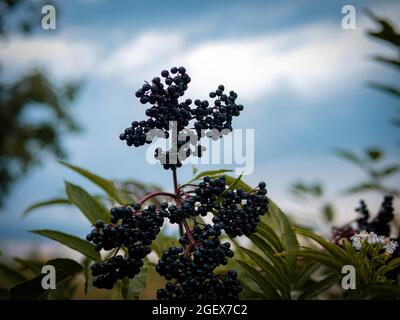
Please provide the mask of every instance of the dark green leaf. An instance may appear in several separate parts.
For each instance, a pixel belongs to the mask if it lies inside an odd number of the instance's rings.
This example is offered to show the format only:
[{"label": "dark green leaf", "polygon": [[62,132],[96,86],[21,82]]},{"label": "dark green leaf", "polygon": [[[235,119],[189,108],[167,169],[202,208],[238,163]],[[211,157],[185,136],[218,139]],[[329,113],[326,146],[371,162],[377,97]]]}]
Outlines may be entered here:
[{"label": "dark green leaf", "polygon": [[376,82],[370,81],[368,84],[371,88],[382,91],[382,92],[387,93],[394,96],[398,98],[400,98],[400,89],[397,88],[390,85],[378,83]]},{"label": "dark green leaf", "polygon": [[335,148],[334,153],[338,156],[342,158],[359,166],[364,167],[364,164],[361,158],[360,158],[355,154],[349,151],[343,149],[337,148]]},{"label": "dark green leaf", "polygon": [[29,213],[35,209],[49,206],[58,205],[69,205],[71,204],[69,200],[62,198],[54,198],[56,199],[51,199],[38,202],[33,204],[27,208],[26,208],[22,214],[23,217],[27,216],[28,214]]},{"label": "dark green leaf", "polygon": [[112,181],[103,178],[84,169],[67,163],[62,161],[60,161],[61,164],[69,168],[83,176],[91,181],[105,191],[109,196],[120,204],[125,204],[124,199],[122,199],[117,189]]},{"label": "dark green leaf", "polygon": [[301,267],[299,272],[296,276],[294,283],[295,288],[302,288],[310,278],[312,274],[318,270],[321,266],[320,264],[313,261],[308,261]]},{"label": "dark green leaf", "polygon": [[99,203],[99,202],[83,189],[80,187],[67,182],[65,182],[66,191],[69,201],[78,207],[81,211],[87,218],[92,224],[95,224],[97,220],[101,220],[108,223],[110,219],[110,215],[107,209]]},{"label": "dark green leaf", "polygon": [[14,284],[25,281],[26,279],[26,277],[22,274],[16,270],[2,263],[0,263],[0,274],[1,274],[10,282]]},{"label": "dark green leaf", "polygon": [[243,261],[236,259],[235,260],[245,271],[258,285],[264,292],[269,299],[276,300],[281,300],[281,298],[278,293],[271,285],[266,278],[261,275],[259,271],[255,269]]},{"label": "dark green leaf", "polygon": [[334,211],[334,210],[331,204],[327,204],[323,206],[322,211],[324,219],[328,222],[332,222],[335,216]]},{"label": "dark green leaf", "polygon": [[[280,208],[269,198],[269,213],[274,220],[276,224],[279,229],[280,233],[281,242],[285,251],[294,251],[298,250],[298,242],[295,234],[289,221],[286,216]],[[296,256],[286,256],[285,259],[291,276],[294,276],[296,272],[297,260]]]},{"label": "dark green leaf", "polygon": [[361,183],[359,184],[348,188],[343,191],[344,194],[353,194],[368,191],[375,190],[379,190],[380,188],[380,186],[379,185],[375,183],[365,182],[366,183]]},{"label": "dark green leaf", "polygon": [[[21,283],[10,289],[10,295],[12,299],[23,300],[30,300],[39,299],[48,294],[50,290],[43,289],[41,284],[43,277],[47,274],[39,274],[39,275],[31,279]],[[45,265],[51,265],[55,268],[56,272],[56,286],[63,281],[68,278],[77,274],[82,271],[82,266],[78,263],[70,259],[56,259],[50,260]]]},{"label": "dark green leaf", "polygon": [[295,232],[299,234],[314,240],[326,250],[333,256],[343,263],[345,264],[349,263],[349,261],[348,257],[345,252],[341,247],[334,244],[326,240],[320,236],[310,231],[298,228],[294,228]]},{"label": "dark green leaf", "polygon": [[266,223],[265,223],[261,220],[260,220],[258,225],[256,234],[260,235],[263,238],[269,243],[273,246],[276,251],[279,252],[283,251],[283,248],[281,244],[280,240],[278,236],[272,228]]},{"label": "dark green leaf", "polygon": [[342,267],[342,264],[337,261],[338,260],[332,257],[332,256],[325,253],[310,249],[306,250],[296,251],[292,252],[288,251],[287,252],[283,252],[282,255],[289,256],[301,256],[310,259],[319,263],[325,266],[340,272]]},{"label": "dark green leaf", "polygon": [[72,235],[64,233],[59,231],[49,230],[33,230],[31,232],[51,239],[63,244],[72,249],[79,252],[85,256],[90,258],[96,261],[100,260],[100,254],[95,249],[94,245],[93,245],[87,241]]},{"label": "dark green leaf", "polygon": [[302,294],[299,296],[299,300],[303,300],[312,299],[319,295],[321,293],[327,290],[331,287],[341,279],[341,275],[336,273],[331,275],[330,275],[325,278],[322,280],[316,283],[304,290]]},{"label": "dark green leaf", "polygon": [[373,148],[375,149],[370,148],[372,149],[367,149],[365,152],[368,158],[373,161],[377,161],[380,160],[383,156],[383,152],[381,150],[377,149]]},{"label": "dark green leaf", "polygon": [[279,291],[284,299],[290,299],[290,285],[286,277],[281,275],[280,273],[276,271],[275,267],[271,265],[264,259],[256,253],[250,250],[243,247],[239,247],[240,251],[241,250],[260,267],[264,275],[263,275],[266,279],[275,289]]},{"label": "dark green leaf", "polygon": [[34,260],[25,259],[15,258],[14,260],[20,264],[23,268],[24,270],[28,270],[34,273],[35,274],[37,274],[41,272],[42,264],[41,262]]}]

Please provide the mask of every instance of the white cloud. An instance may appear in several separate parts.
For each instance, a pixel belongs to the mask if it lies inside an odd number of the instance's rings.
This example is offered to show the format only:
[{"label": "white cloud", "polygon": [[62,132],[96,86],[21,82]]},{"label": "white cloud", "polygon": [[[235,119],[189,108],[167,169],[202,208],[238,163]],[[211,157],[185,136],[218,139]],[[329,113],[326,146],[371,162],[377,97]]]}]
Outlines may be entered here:
[{"label": "white cloud", "polygon": [[69,77],[75,78],[84,75],[94,68],[97,63],[98,57],[98,50],[91,44],[61,35],[53,38],[34,37],[30,38],[12,37],[8,40],[1,43],[0,49],[2,62],[5,66],[5,71],[9,73],[21,72],[34,66],[38,66],[43,67],[58,78]]},{"label": "white cloud", "polygon": [[304,97],[314,97],[344,86],[349,86],[349,82],[358,80],[368,61],[365,56],[371,45],[363,33],[362,28],[352,31],[343,30],[339,25],[320,23],[279,33],[228,39],[207,40],[191,43],[190,36],[166,32],[161,33],[145,32],[125,45],[116,49],[106,61],[102,72],[107,75],[113,75],[131,87],[140,84],[143,79],[147,79],[161,68],[176,65],[187,66],[194,81],[190,85],[190,94],[203,96],[221,83],[239,92],[242,98],[248,101],[273,92],[283,86],[288,87]]}]

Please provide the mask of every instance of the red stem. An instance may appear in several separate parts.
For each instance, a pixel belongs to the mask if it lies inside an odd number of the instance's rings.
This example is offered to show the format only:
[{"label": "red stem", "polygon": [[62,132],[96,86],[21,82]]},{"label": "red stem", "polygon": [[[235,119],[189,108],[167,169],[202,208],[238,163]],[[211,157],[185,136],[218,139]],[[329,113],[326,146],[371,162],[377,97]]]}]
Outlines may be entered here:
[{"label": "red stem", "polygon": [[[172,170],[173,174],[173,178],[174,188],[176,196],[175,200],[178,205],[181,205],[180,193],[180,189],[177,182],[177,178],[176,169]],[[191,247],[195,241],[192,234],[189,226],[186,219],[183,219],[180,228],[184,228],[186,233],[187,233],[190,244],[189,243],[189,248],[191,248]]]},{"label": "red stem", "polygon": [[148,194],[139,200],[139,203],[142,204],[146,202],[148,200],[156,196],[165,196],[170,197],[176,199],[177,199],[177,195],[172,193],[164,192],[153,192],[149,194]]}]

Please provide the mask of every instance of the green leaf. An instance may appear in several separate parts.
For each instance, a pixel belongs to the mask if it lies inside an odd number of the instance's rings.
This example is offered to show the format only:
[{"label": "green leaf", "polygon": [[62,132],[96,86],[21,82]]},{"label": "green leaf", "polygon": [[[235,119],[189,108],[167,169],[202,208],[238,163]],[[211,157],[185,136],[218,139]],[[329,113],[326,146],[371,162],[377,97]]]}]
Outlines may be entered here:
[{"label": "green leaf", "polygon": [[400,258],[396,258],[392,260],[385,266],[383,268],[382,266],[381,273],[383,275],[399,267],[400,267]]},{"label": "green leaf", "polygon": [[366,183],[361,183],[343,190],[343,194],[348,194],[348,195],[357,193],[369,191],[374,190],[379,190],[380,188],[380,186],[379,185],[375,183],[365,182]]},{"label": "green leaf", "polygon": [[281,298],[278,293],[270,284],[265,277],[262,276],[259,271],[258,271],[243,261],[236,259],[235,260],[245,271],[257,284],[263,291],[269,299],[277,300],[281,300]]},{"label": "green leaf", "polygon": [[[198,174],[192,179],[187,183],[191,183],[202,178],[206,176],[211,176],[209,177],[216,176],[223,174],[221,173],[232,172],[232,170],[220,169],[216,170],[212,170],[204,171]],[[195,174],[195,173],[196,172],[192,173]]]},{"label": "green leaf", "polygon": [[320,236],[310,231],[298,228],[293,228],[298,234],[302,235],[311,239],[315,241],[331,254],[334,257],[340,261],[344,264],[348,264],[349,263],[349,259],[344,250],[340,247],[326,240]]},{"label": "green leaf", "polygon": [[273,246],[276,251],[279,252],[283,251],[283,248],[281,244],[280,240],[278,236],[272,228],[267,224],[260,220],[257,227],[257,232],[255,233],[259,235],[263,238],[269,243]]},{"label": "green leaf", "polygon": [[67,163],[62,161],[59,161],[59,163],[69,168],[83,176],[91,181],[105,191],[109,196],[109,197],[113,199],[120,204],[125,204],[124,199],[122,199],[117,189],[112,181],[103,178],[84,169]]},{"label": "green leaf", "polygon": [[331,204],[325,204],[322,209],[323,216],[326,221],[328,222],[332,222],[335,216],[334,211],[334,210]]},{"label": "green leaf", "polygon": [[143,267],[141,269],[140,273],[137,275],[132,279],[124,278],[122,281],[121,293],[124,300],[138,300],[139,298],[140,293],[146,289],[146,288],[148,269],[147,263],[145,263]]},{"label": "green leaf", "polygon": [[35,260],[23,259],[18,258],[14,258],[14,260],[20,264],[23,268],[24,270],[28,270],[36,274],[41,272],[42,264],[41,262]]},{"label": "green leaf", "polygon": [[386,167],[379,172],[378,171],[378,176],[382,178],[382,177],[386,177],[391,175],[400,171],[400,166],[398,165],[390,165]]},{"label": "green leaf", "polygon": [[[21,283],[10,289],[10,293],[11,299],[24,300],[31,300],[44,298],[50,291],[43,289],[41,283],[43,278],[47,274],[39,274],[39,275],[31,279]],[[78,263],[73,260],[69,259],[56,259],[50,260],[45,265],[51,265],[55,268],[56,272],[56,287],[63,281],[70,277],[74,276],[82,271],[82,266]]]},{"label": "green leaf", "polygon": [[25,281],[26,279],[26,277],[22,274],[16,270],[15,270],[8,266],[2,263],[0,263],[0,274],[1,274],[10,282],[14,284]]},{"label": "green leaf", "polygon": [[391,94],[392,95],[398,98],[400,98],[400,89],[393,86],[375,82],[371,81],[368,84],[371,88],[382,91],[385,93]]},{"label": "green leaf", "polygon": [[69,200],[62,198],[54,198],[56,199],[51,199],[38,202],[35,203],[30,206],[23,211],[22,216],[25,217],[32,211],[39,208],[56,205],[69,205],[71,204]]},{"label": "green leaf", "polygon": [[310,278],[312,274],[318,270],[321,266],[320,264],[313,261],[307,261],[301,268],[294,281],[294,287],[299,289],[303,287]]},{"label": "green leaf", "polygon": [[[230,178],[233,178],[225,175],[225,177],[226,183],[230,186],[226,189],[225,189],[223,193],[216,198],[215,203],[220,203],[224,197],[227,191],[233,190],[239,187],[239,186],[241,182],[242,174],[232,181]],[[229,177],[228,179],[226,178]]]},{"label": "green leaf", "polygon": [[383,156],[383,151],[373,148],[375,149],[372,148],[368,149],[365,152],[368,158],[372,161],[376,161],[380,160]]},{"label": "green leaf", "polygon": [[289,256],[300,256],[308,258],[334,270],[341,272],[342,264],[337,261],[338,260],[332,257],[332,256],[325,253],[310,249],[305,249],[307,250],[295,251],[287,251],[282,253],[282,255]]},{"label": "green leaf", "polygon": [[288,286],[290,286],[286,275],[288,274],[288,269],[286,265],[284,260],[281,256],[277,255],[276,256],[276,252],[269,244],[256,234],[254,234],[249,237],[254,244],[258,247],[275,266],[276,267],[276,271],[279,272],[281,280],[287,283]]},{"label": "green leaf", "polygon": [[74,250],[79,252],[85,256],[97,261],[101,259],[99,252],[96,251],[94,245],[93,245],[87,241],[72,235],[64,233],[59,231],[49,230],[34,230],[30,232],[52,239]]},{"label": "green leaf", "polygon": [[[281,209],[269,198],[269,213],[275,221],[278,228],[279,228],[281,241],[285,251],[293,251],[297,250],[299,245],[296,236],[288,219]],[[291,276],[294,276],[296,272],[297,260],[296,256],[286,256],[285,259]]]},{"label": "green leaf", "polygon": [[98,202],[90,194],[80,187],[67,182],[65,182],[66,191],[69,201],[78,207],[81,211],[87,218],[92,224],[95,224],[97,220],[101,220],[108,223],[110,219],[110,215],[107,209]]},{"label": "green leaf", "polygon": [[303,291],[303,293],[299,296],[299,300],[313,299],[313,298],[317,296],[321,293],[327,290],[331,287],[341,279],[341,275],[336,273],[331,275],[330,275],[325,278],[322,280],[312,285]]},{"label": "green leaf", "polygon": [[250,250],[243,247],[238,248],[243,251],[248,257],[258,264],[264,274],[264,276],[269,283],[276,289],[279,291],[284,299],[291,299],[290,294],[290,285],[286,278],[276,271],[277,270],[258,254]]},{"label": "green leaf", "polygon": [[366,291],[370,294],[370,298],[374,299],[381,298],[397,298],[397,300],[400,296],[400,288],[397,288],[393,286],[382,284],[373,284],[369,286],[364,290]]},{"label": "green leaf", "polygon": [[362,159],[360,158],[355,154],[349,151],[343,149],[337,148],[335,148],[334,153],[338,156],[361,167],[364,167],[364,163]]}]

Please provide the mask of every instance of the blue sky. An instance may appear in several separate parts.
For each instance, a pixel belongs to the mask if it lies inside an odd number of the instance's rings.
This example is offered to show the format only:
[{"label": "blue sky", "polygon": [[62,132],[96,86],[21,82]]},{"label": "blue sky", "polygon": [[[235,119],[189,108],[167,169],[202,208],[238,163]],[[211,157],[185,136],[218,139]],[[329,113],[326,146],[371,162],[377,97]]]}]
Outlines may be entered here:
[{"label": "blue sky", "polygon": [[[380,146],[388,152],[390,161],[398,159],[398,131],[387,124],[399,101],[365,87],[368,79],[379,79],[389,82],[398,82],[398,74],[371,61],[371,55],[391,51],[366,37],[365,30],[373,25],[361,12],[367,7],[397,22],[400,17],[400,4],[395,1],[351,1],[357,11],[357,30],[341,29],[341,9],[345,1],[284,1],[133,1],[73,0],[57,3],[57,29],[53,31],[38,30],[33,37],[12,36],[1,49],[1,60],[7,76],[11,78],[34,66],[40,66],[49,71],[55,81],[83,79],[85,83],[78,100],[72,107],[75,116],[84,129],[81,134],[64,138],[70,162],[109,178],[133,178],[170,188],[170,174],[162,169],[145,163],[145,150],[130,149],[118,140],[118,135],[132,120],[144,118],[144,109],[134,97],[133,92],[162,69],[184,64],[193,78],[187,95],[194,98],[204,97],[220,83],[237,92],[246,109],[235,123],[235,128],[255,128],[256,160],[254,173],[245,179],[252,183],[265,179],[271,196],[283,207],[293,211],[297,208],[287,191],[289,183],[299,179],[324,182],[341,213],[339,222],[352,218],[352,210],[356,205],[357,197],[338,197],[337,191],[363,177],[361,173],[332,155],[332,148],[338,146],[358,151],[368,146]],[[32,202],[62,194],[64,179],[96,191],[94,187],[59,165],[55,159],[43,153],[44,165],[33,170],[16,185],[0,215],[0,246],[18,248],[10,255],[17,255],[33,243],[27,239],[42,240],[25,232],[29,229],[53,228],[84,236],[90,225],[75,211],[68,208],[43,209],[22,220],[19,213]],[[180,174],[182,181],[190,176],[192,168],[184,168]],[[376,208],[378,198],[366,194]],[[312,213],[308,212],[304,219],[313,219]]]}]

